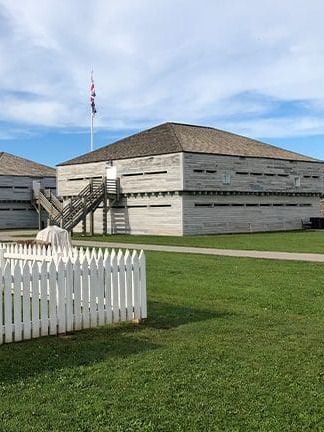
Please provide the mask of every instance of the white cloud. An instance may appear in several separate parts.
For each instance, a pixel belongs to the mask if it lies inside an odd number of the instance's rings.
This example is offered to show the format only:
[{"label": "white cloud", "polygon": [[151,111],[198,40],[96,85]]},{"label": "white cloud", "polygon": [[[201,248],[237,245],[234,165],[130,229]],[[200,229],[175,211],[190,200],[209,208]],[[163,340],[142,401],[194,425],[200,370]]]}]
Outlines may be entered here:
[{"label": "white cloud", "polygon": [[[120,0],[116,2],[73,0],[62,2],[55,0],[16,0],[12,2],[0,0],[1,9],[0,24],[0,98],[3,118],[8,121],[30,125],[87,127],[89,113],[88,90],[91,67],[95,70],[98,115],[96,121],[98,127],[132,127],[157,121],[172,120],[198,123],[212,118],[216,127],[227,124],[253,131],[264,131],[263,136],[302,132],[311,134],[323,129],[321,117],[324,101],[324,30],[321,21],[324,11],[324,4],[319,0],[306,3],[302,0],[265,0],[261,2],[256,0],[203,0],[196,2],[185,0]],[[307,102],[309,112],[289,114],[282,110],[280,119],[273,117],[273,100],[286,102],[302,100]],[[246,94],[263,95],[259,100],[251,100]],[[36,100],[25,98],[24,93],[36,94]],[[246,115],[255,116],[246,123]]]}]

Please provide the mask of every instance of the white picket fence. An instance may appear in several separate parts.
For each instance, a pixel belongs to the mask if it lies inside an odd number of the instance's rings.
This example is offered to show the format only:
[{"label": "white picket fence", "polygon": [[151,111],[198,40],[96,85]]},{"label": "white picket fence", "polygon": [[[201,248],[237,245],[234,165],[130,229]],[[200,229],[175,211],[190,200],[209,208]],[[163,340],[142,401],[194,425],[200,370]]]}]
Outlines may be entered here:
[{"label": "white picket fence", "polygon": [[131,254],[127,249],[125,253],[121,251],[83,250],[58,251],[35,247],[22,248],[16,245],[2,245],[0,247],[0,283],[1,287],[0,304],[0,344],[23,340],[101,326],[107,324],[125,321],[141,320],[147,317],[146,281],[146,266],[144,253],[135,251]]}]

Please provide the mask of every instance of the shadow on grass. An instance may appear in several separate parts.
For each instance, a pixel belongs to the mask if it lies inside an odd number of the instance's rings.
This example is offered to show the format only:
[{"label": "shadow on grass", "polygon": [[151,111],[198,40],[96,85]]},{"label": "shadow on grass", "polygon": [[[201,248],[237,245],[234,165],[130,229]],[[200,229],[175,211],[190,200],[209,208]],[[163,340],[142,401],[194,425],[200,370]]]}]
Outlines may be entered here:
[{"label": "shadow on grass", "polygon": [[105,361],[113,361],[117,358],[122,358],[159,348],[157,344],[142,339],[139,333],[140,329],[138,325],[134,324],[120,324],[107,326],[99,328],[81,331],[62,336],[52,336],[21,342],[4,345],[0,348],[0,382],[8,382],[15,381],[36,375],[39,373],[50,372],[66,368],[72,368],[82,366],[90,366]]},{"label": "shadow on grass", "polygon": [[169,329],[196,322],[205,321],[213,319],[222,318],[232,314],[228,312],[199,309],[185,306],[155,301],[150,301],[148,305],[149,317],[146,322],[146,326],[158,329]]},{"label": "shadow on grass", "polygon": [[138,325],[131,323],[116,324],[94,329],[86,330],[62,336],[45,337],[28,341],[4,345],[0,347],[0,383],[12,382],[34,376],[41,373],[82,366],[90,366],[103,361],[113,361],[117,358],[124,358],[160,348],[158,344],[154,342],[154,329],[166,330],[187,324],[221,317],[228,314],[196,309],[159,302],[149,302],[148,308],[149,312],[149,317],[144,324]]}]

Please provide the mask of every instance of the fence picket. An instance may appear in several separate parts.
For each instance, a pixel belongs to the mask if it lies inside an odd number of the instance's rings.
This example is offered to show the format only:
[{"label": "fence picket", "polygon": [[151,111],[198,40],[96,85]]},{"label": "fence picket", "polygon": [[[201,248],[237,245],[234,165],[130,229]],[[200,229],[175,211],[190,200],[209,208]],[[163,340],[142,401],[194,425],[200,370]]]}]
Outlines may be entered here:
[{"label": "fence picket", "polygon": [[140,309],[141,319],[143,319],[147,318],[147,303],[146,282],[146,261],[144,251],[143,253],[143,249],[140,253],[139,258],[139,269],[140,291]]},{"label": "fence picket", "polygon": [[113,322],[119,322],[119,315],[118,296],[119,298],[118,291],[118,271],[117,258],[115,250],[113,249],[111,256],[111,289],[112,295],[111,293],[112,307],[112,316]]},{"label": "fence picket", "polygon": [[132,263],[133,271],[132,275],[133,293],[134,316],[134,319],[137,320],[141,318],[140,315],[140,301],[139,288],[140,290],[139,281],[139,260],[137,252],[134,249],[132,256]]},{"label": "fence picket", "polygon": [[73,281],[74,293],[74,326],[75,330],[81,330],[82,328],[82,324],[81,303],[81,268],[79,258],[77,258],[74,265],[74,277]]},{"label": "fence picket", "polygon": [[101,326],[105,324],[105,318],[104,313],[105,307],[104,286],[104,274],[103,259],[103,255],[101,254],[98,259],[97,266],[97,272],[98,282],[97,280],[98,286],[97,290],[98,318],[98,325]]},{"label": "fence picket", "polygon": [[118,274],[118,285],[119,297],[118,302],[120,318],[121,322],[126,320],[126,305],[125,284],[125,269],[124,256],[121,250],[120,249],[117,256]]},{"label": "fence picket", "polygon": [[39,300],[40,296],[39,287],[39,270],[38,265],[35,261],[32,266],[32,292],[31,290],[32,296],[32,337],[35,338],[39,337],[40,333],[39,309]]},{"label": "fence picket", "polygon": [[4,270],[4,314],[5,336],[5,342],[8,343],[13,341],[12,334],[12,304],[11,285],[12,281],[11,272],[11,268],[9,263],[6,263]]},{"label": "fence picket", "polygon": [[14,268],[13,277],[13,288],[14,294],[13,292],[14,316],[14,337],[15,341],[22,341],[22,327],[21,294],[22,296],[21,289],[22,276],[21,273],[20,266],[16,265]]},{"label": "fence picket", "polygon": [[132,261],[130,253],[128,249],[127,249],[125,253],[125,259],[124,257],[125,262],[126,276],[125,280],[126,284],[126,316],[127,320],[133,320],[134,318],[133,303],[132,282]]},{"label": "fence picket", "polygon": [[66,314],[65,307],[66,303],[65,286],[65,271],[63,262],[60,258],[57,267],[57,282],[58,308],[58,332],[63,334],[66,330]]},{"label": "fence picket", "polygon": [[69,332],[73,330],[73,270],[72,263],[70,257],[69,257],[66,263],[66,277],[65,281],[66,299],[66,331],[68,331]]},{"label": "fence picket", "polygon": [[22,276],[23,286],[23,339],[30,339],[31,337],[31,288],[30,290],[31,277],[30,264],[26,261],[23,266]]},{"label": "fence picket", "polygon": [[105,307],[105,323],[109,323],[108,324],[112,323],[113,319],[112,312],[112,297],[111,276],[111,269],[110,256],[105,254],[104,253],[105,258],[103,263],[104,269],[104,285]]},{"label": "fence picket", "polygon": [[90,274],[89,278],[90,296],[90,327],[92,328],[97,326],[97,303],[96,305],[97,293],[98,282],[97,267],[95,257],[93,253],[89,266]]},{"label": "fence picket", "polygon": [[57,284],[56,275],[57,277],[56,267],[54,261],[52,260],[49,265],[49,317],[50,335],[54,335],[57,334]]},{"label": "fence picket", "polygon": [[89,269],[87,257],[85,256],[83,261],[81,264],[81,273],[82,271],[81,282],[82,293],[81,297],[82,299],[82,303],[83,327],[84,329],[89,328],[90,323],[89,320],[89,273]]},{"label": "fence picket", "polygon": [[49,292],[49,286],[47,276],[47,264],[45,261],[41,264],[40,273],[40,293],[41,299],[40,303],[41,313],[41,335],[44,336],[49,334],[49,308],[48,304]]}]

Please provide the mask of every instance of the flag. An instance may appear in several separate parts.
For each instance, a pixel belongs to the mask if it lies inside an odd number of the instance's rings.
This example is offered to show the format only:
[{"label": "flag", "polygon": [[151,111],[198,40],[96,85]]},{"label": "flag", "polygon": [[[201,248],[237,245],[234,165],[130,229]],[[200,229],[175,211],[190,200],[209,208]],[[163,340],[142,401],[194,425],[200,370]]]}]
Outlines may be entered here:
[{"label": "flag", "polygon": [[92,115],[95,115],[97,111],[96,112],[95,99],[96,94],[95,92],[95,88],[93,76],[93,72],[91,72],[91,77],[90,94],[90,102]]}]

